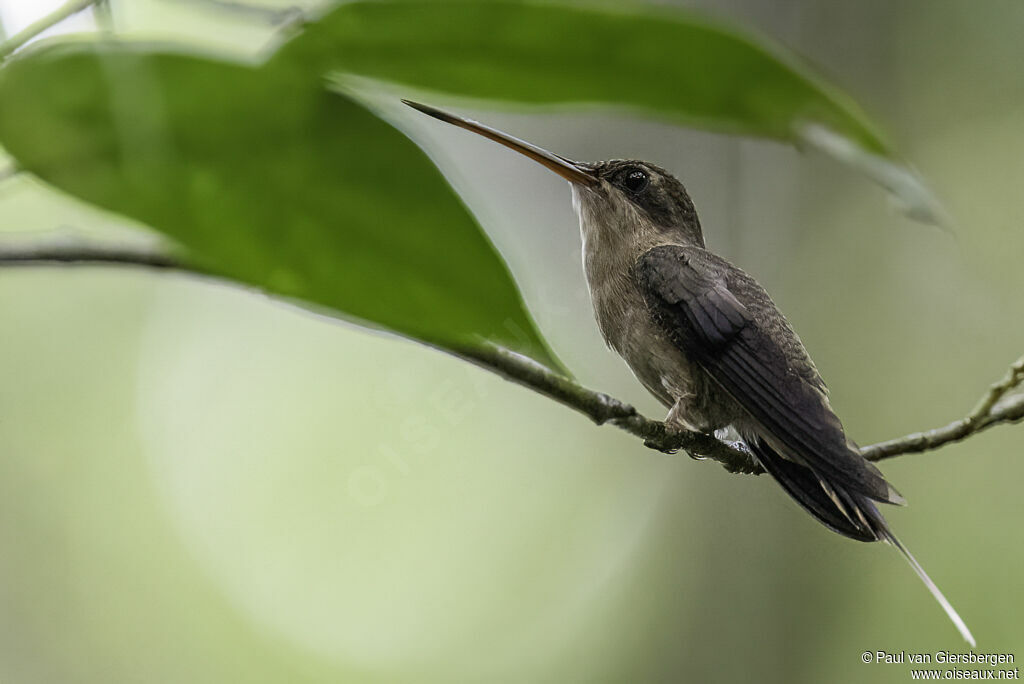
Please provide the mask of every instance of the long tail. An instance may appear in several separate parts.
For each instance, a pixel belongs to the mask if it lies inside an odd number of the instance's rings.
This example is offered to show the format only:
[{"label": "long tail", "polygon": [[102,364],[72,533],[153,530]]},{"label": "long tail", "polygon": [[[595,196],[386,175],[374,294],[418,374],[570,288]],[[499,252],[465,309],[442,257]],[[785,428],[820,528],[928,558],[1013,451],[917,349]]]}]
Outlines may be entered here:
[{"label": "long tail", "polygon": [[829,483],[808,468],[784,458],[760,439],[746,439],[748,444],[762,467],[783,487],[785,491],[820,522],[839,534],[862,541],[885,541],[900,552],[946,613],[962,636],[972,647],[976,646],[975,639],[961,617],[913,556],[892,532],[874,501],[863,495]]},{"label": "long tail", "polygon": [[[963,638],[969,643],[972,648],[976,647],[976,641],[969,629],[961,617],[913,556],[891,531],[883,518],[876,508],[875,512],[881,521],[881,534],[884,540],[900,552],[930,592],[946,613]],[[871,508],[875,508],[874,503],[868,502]]]}]

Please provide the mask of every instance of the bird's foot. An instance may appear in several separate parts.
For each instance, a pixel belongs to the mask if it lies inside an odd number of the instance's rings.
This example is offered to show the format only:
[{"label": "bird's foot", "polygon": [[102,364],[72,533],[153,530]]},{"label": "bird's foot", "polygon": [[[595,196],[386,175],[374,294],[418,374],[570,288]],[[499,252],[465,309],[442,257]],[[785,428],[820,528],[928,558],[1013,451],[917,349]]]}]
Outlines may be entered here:
[{"label": "bird's foot", "polygon": [[647,448],[661,452],[661,453],[674,454],[678,452],[680,448],[670,447],[666,447],[663,438],[656,439],[646,439],[642,442]]}]

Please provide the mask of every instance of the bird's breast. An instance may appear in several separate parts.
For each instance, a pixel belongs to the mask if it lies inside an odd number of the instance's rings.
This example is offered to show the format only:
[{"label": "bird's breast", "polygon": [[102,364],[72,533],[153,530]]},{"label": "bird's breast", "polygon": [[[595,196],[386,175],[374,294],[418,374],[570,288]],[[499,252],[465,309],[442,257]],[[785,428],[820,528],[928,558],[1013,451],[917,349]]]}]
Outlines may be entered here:
[{"label": "bird's breast", "polygon": [[588,285],[598,326],[607,344],[623,358],[641,383],[666,406],[672,406],[679,397],[694,393],[695,369],[687,357],[665,334],[650,313],[639,287],[633,279],[628,268],[608,269],[586,267]]}]

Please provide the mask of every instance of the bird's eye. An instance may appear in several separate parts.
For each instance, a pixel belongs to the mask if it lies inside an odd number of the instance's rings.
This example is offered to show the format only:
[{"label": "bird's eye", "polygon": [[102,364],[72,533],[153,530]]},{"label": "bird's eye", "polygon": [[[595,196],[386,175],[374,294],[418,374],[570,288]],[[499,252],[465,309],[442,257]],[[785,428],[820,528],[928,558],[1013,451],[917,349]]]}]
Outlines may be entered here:
[{"label": "bird's eye", "polygon": [[625,172],[621,178],[621,185],[626,191],[632,194],[637,194],[643,191],[649,185],[649,177],[646,172],[638,168],[633,168]]}]

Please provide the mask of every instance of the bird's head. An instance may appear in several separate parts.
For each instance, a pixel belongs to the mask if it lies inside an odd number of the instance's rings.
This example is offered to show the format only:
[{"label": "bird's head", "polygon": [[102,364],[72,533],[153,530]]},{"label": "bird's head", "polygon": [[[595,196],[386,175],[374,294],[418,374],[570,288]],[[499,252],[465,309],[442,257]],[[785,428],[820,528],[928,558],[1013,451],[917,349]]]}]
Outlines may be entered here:
[{"label": "bird's head", "polygon": [[[628,233],[643,233],[655,239],[665,239],[704,246],[703,236],[695,208],[683,184],[666,170],[649,162],[637,160],[611,160],[589,164],[573,163],[577,168],[584,169],[591,179],[589,183],[573,182],[574,205],[579,213],[583,230],[596,238],[612,237],[600,234],[612,231]],[[635,234],[626,236],[635,239],[643,237]]]}]

